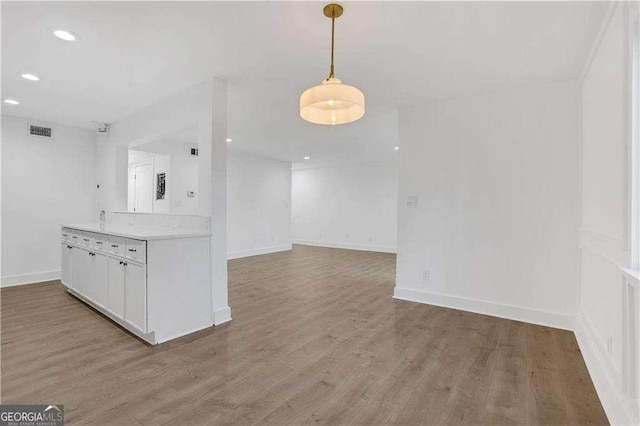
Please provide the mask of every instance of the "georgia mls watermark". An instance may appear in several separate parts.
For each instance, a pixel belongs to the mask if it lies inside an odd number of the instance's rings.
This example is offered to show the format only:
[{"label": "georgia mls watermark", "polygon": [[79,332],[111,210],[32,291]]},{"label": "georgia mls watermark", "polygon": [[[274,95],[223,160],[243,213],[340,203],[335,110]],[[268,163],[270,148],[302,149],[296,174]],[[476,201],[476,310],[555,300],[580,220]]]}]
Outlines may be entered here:
[{"label": "georgia mls watermark", "polygon": [[64,425],[64,405],[0,405],[0,426],[60,426]]}]

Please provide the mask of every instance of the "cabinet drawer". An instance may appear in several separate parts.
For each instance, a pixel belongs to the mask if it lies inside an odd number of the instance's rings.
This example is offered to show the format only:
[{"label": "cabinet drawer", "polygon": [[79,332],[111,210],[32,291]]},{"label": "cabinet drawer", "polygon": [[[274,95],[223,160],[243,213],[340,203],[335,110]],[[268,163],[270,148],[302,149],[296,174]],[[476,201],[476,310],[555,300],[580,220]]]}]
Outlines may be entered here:
[{"label": "cabinet drawer", "polygon": [[124,256],[129,259],[142,263],[146,263],[146,242],[144,241],[126,239],[125,242],[125,249]]},{"label": "cabinet drawer", "polygon": [[88,248],[92,248],[93,244],[93,239],[92,234],[88,233],[80,233],[79,236],[79,243],[80,245]]},{"label": "cabinet drawer", "polygon": [[71,240],[71,236],[72,234],[70,230],[66,229],[62,229],[61,238],[62,241],[67,242]]},{"label": "cabinet drawer", "polygon": [[124,257],[125,249],[125,242],[123,238],[116,237],[110,236],[108,240],[107,245],[108,252],[112,254],[120,257]]},{"label": "cabinet drawer", "polygon": [[108,245],[108,241],[106,236],[104,235],[99,234],[95,234],[93,238],[92,239],[92,246],[95,250],[102,251],[107,251]]},{"label": "cabinet drawer", "polygon": [[73,243],[76,244],[80,245],[82,241],[82,236],[79,232],[75,231],[70,231],[68,236],[69,240],[68,241]]}]

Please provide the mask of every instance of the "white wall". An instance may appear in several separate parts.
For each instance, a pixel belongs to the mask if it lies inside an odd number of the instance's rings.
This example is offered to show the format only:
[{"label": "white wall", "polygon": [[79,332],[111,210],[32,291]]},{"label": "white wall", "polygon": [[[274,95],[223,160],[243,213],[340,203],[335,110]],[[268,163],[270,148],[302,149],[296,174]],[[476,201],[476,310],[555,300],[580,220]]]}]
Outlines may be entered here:
[{"label": "white wall", "polygon": [[104,210],[108,213],[113,211],[114,207],[116,174],[116,151],[115,146],[110,142],[108,133],[96,133],[94,137],[94,155],[95,193],[95,205],[94,207],[95,217],[99,217],[99,211]]},{"label": "white wall", "polygon": [[[101,207],[109,212],[127,210],[127,187],[128,150],[130,142],[139,145],[159,139],[186,128],[196,127],[198,151],[198,187],[199,193],[197,214],[207,216],[211,214],[212,204],[211,196],[212,190],[212,113],[213,104],[219,101],[213,98],[215,80],[212,79],[162,99],[144,109],[113,124],[110,129],[108,137],[108,148],[101,151],[102,155],[108,156],[109,160],[101,160],[106,166],[114,166],[114,174],[104,173],[101,184],[104,188],[103,192],[109,195]],[[223,144],[227,134],[220,136]],[[223,99],[225,106],[226,112],[226,99]]]},{"label": "white wall", "polygon": [[365,163],[340,166],[297,169],[293,171],[292,197],[293,213],[293,235],[294,243],[322,246],[396,253],[397,240],[397,165],[394,161],[386,163]]},{"label": "white wall", "polygon": [[[578,176],[578,88],[575,80],[539,84],[476,95],[401,111],[399,122],[400,157],[399,176],[399,215],[397,275],[395,297],[419,301],[569,329],[573,328],[577,298]],[[406,207],[407,195],[417,195],[418,207]]]},{"label": "white wall", "polygon": [[[640,363],[637,350],[632,359],[624,356],[633,347],[638,348],[638,281],[625,273],[622,269],[631,266],[630,241],[631,234],[630,197],[630,135],[628,130],[629,110],[627,22],[627,4],[612,4],[583,75],[581,88],[582,104],[581,185],[580,276],[579,311],[576,333],[584,356],[604,407],[612,423],[625,424],[640,424],[640,410],[637,397],[638,369]],[[625,315],[624,306],[632,299],[635,305],[635,336],[624,335],[631,322]],[[635,399],[625,380],[635,376]],[[630,365],[635,362],[635,375]]]},{"label": "white wall", "polygon": [[94,219],[94,134],[90,131],[52,124],[53,138],[32,137],[27,134],[27,120],[2,115],[2,286],[56,279],[60,276],[60,225],[64,223],[86,223]]},{"label": "white wall", "polygon": [[227,170],[228,176],[228,258],[235,258],[287,250],[291,250],[291,163],[240,152],[235,150],[229,150]]}]

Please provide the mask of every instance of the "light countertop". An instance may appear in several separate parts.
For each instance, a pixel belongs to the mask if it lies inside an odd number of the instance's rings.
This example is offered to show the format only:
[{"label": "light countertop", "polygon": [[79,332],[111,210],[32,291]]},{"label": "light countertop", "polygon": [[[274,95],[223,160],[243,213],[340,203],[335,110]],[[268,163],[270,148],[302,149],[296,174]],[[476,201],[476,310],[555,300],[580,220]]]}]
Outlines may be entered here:
[{"label": "light countertop", "polygon": [[211,232],[196,230],[161,228],[130,226],[121,226],[106,224],[102,228],[100,224],[84,224],[78,225],[64,224],[60,227],[82,231],[91,232],[115,236],[140,240],[158,240],[186,238],[211,237]]}]

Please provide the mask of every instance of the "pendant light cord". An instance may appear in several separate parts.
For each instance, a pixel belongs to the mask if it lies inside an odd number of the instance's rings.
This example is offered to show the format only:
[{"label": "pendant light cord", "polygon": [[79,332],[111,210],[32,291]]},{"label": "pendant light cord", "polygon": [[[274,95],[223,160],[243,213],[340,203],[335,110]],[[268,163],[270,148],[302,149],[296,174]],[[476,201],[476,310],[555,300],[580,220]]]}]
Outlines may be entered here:
[{"label": "pendant light cord", "polygon": [[331,43],[331,60],[330,73],[328,78],[331,79],[331,78],[335,78],[334,69],[334,44],[335,22],[335,8],[332,12],[332,18],[331,16],[332,22]]}]

